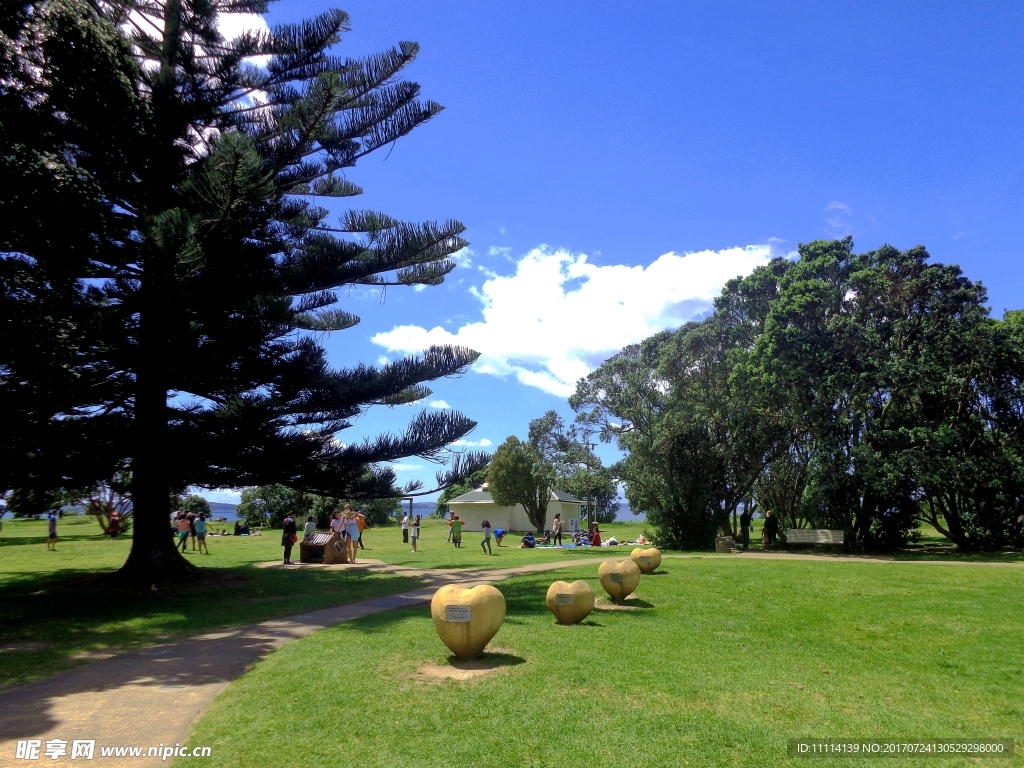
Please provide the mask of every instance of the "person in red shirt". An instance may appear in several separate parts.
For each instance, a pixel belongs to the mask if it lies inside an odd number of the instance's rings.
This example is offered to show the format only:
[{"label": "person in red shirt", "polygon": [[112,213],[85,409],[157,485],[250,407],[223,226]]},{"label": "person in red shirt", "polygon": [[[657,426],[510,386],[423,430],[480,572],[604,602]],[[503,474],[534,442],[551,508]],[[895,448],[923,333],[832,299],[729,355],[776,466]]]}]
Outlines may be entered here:
[{"label": "person in red shirt", "polygon": [[591,546],[601,546],[602,540],[600,533],[599,528],[595,526],[592,534],[591,541]]}]

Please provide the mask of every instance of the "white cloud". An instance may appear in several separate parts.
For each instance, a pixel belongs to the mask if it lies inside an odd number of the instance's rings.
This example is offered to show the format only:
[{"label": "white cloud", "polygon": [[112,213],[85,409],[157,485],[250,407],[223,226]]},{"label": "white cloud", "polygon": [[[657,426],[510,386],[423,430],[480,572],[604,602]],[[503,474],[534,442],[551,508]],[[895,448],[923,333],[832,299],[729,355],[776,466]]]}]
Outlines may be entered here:
[{"label": "white cloud", "polygon": [[[269,32],[269,26],[266,21],[261,15],[252,13],[223,13],[218,15],[217,22],[218,30],[223,37],[229,41],[233,40],[247,32]],[[269,56],[256,56],[245,60],[257,66],[265,67],[270,58]]]},{"label": "white cloud", "polygon": [[372,341],[391,352],[414,353],[436,344],[460,344],[482,352],[474,371],[503,377],[514,374],[520,382],[564,398],[574,391],[576,381],[617,350],[667,328],[674,328],[707,312],[726,281],[747,273],[771,259],[771,245],[759,245],[679,255],[669,252],[645,267],[620,265],[599,266],[589,263],[586,255],[541,247],[531,251],[518,261],[515,273],[506,277],[490,274],[480,290],[473,286],[469,292],[482,303],[483,320],[462,325],[455,333],[438,326],[428,329],[406,324],[373,336]]},{"label": "white cloud", "polygon": [[377,359],[377,365],[382,367],[386,365],[391,361],[386,356],[380,355]]},{"label": "white cloud", "polygon": [[410,464],[402,463],[393,463],[389,465],[395,472],[408,472],[421,470],[426,468],[426,465],[422,464],[408,463]]},{"label": "white cloud", "polygon": [[488,447],[493,445],[492,441],[486,438],[482,438],[481,440],[477,441],[462,439],[456,441],[451,445],[465,447]]},{"label": "white cloud", "polygon": [[451,407],[445,400],[434,400],[429,403],[429,407],[440,409],[447,409]]},{"label": "white cloud", "polygon": [[853,209],[848,205],[839,201],[833,201],[825,207],[824,211],[830,215],[826,216],[824,230],[828,235],[838,238],[852,234],[853,228]]}]

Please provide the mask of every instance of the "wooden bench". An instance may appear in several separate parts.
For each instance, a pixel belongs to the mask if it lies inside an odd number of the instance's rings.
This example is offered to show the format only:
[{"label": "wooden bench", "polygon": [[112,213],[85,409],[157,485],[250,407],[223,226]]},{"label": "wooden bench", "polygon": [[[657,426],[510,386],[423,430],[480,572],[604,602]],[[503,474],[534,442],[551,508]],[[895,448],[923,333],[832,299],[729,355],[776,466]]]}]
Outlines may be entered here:
[{"label": "wooden bench", "polygon": [[844,542],[844,532],[840,530],[816,529],[786,529],[786,545],[837,545],[841,546]]}]

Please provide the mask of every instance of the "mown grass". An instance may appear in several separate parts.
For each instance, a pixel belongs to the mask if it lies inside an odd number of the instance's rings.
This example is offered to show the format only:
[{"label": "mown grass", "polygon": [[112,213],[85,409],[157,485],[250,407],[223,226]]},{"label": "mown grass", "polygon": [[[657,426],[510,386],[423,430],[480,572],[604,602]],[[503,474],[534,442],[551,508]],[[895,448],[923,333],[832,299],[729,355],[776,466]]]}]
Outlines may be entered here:
[{"label": "mown grass", "polygon": [[[608,556],[609,548],[597,550],[587,547],[571,549],[550,548],[520,549],[521,533],[511,533],[504,538],[504,546],[498,547],[492,536],[492,555],[485,554],[480,545],[482,534],[478,532],[464,532],[462,546],[458,549],[446,542],[448,527],[445,521],[434,518],[422,520],[421,534],[416,554],[411,551],[411,544],[402,543],[402,533],[398,526],[370,529],[363,533],[366,550],[360,550],[360,555],[398,565],[416,568],[505,568],[537,562],[565,561],[567,565],[583,557]],[[600,525],[603,538],[607,540],[613,536],[620,541],[633,540],[649,527],[642,523],[612,523]],[[563,541],[571,541],[571,537],[565,534]]]},{"label": "mown grass", "polygon": [[[555,579],[585,578],[597,588],[595,567],[581,567],[499,583],[508,603],[507,621],[492,642],[506,664],[493,676],[468,682],[419,683],[415,672],[424,663],[446,664],[448,654],[436,636],[427,608],[386,613],[339,625],[283,647],[230,686],[199,719],[189,743],[212,746],[211,766],[471,766],[761,766],[795,763],[785,756],[788,738],[1012,738],[1024,749],[1024,614],[1021,610],[1024,569],[708,558],[665,560],[661,573],[643,579],[636,596],[652,607],[630,611],[596,611],[582,626],[558,627],[544,607],[545,588]],[[974,765],[972,759],[928,759],[929,766]],[[840,759],[813,764],[856,765],[864,761]],[[884,765],[917,765],[919,761],[889,760]]]},{"label": "mown grass", "polygon": [[305,569],[258,569],[254,564],[281,557],[280,536],[244,537],[209,537],[211,555],[187,553],[186,557],[205,566],[197,580],[162,585],[157,591],[111,587],[103,575],[114,571],[126,561],[131,539],[112,540],[102,536],[95,521],[82,517],[66,517],[58,526],[59,539],[56,552],[45,551],[46,521],[4,521],[0,537],[0,689],[42,678],[100,655],[138,648],[155,642],[405,591],[420,586],[419,580],[386,574]]}]

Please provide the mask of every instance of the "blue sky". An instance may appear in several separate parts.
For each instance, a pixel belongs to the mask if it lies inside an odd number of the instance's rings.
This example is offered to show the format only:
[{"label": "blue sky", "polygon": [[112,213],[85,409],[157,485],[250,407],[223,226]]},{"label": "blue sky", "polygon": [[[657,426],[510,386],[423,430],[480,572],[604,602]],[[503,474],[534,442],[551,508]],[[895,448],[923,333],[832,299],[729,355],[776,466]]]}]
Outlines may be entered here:
[{"label": "blue sky", "polygon": [[[574,380],[626,343],[700,315],[725,279],[750,270],[772,254],[791,253],[799,242],[853,234],[858,251],[888,243],[904,249],[923,243],[938,262],[955,263],[988,287],[993,314],[1024,306],[1019,248],[1024,212],[1024,5],[980,2],[685,3],[401,2],[341,2],[354,26],[337,50],[342,55],[363,56],[407,39],[421,43],[421,55],[405,74],[447,110],[384,153],[366,159],[347,175],[367,191],[354,204],[411,220],[460,219],[472,245],[444,286],[423,290],[353,291],[345,302],[364,322],[325,341],[338,365],[394,357],[433,341],[471,342],[485,357],[460,379],[436,382],[432,401],[462,410],[480,423],[469,439],[498,445],[509,434],[525,435],[527,423],[551,407],[571,417],[565,396]],[[403,425],[412,409],[373,410],[340,437],[346,441]],[[297,20],[328,8],[326,4],[285,0],[270,7],[269,23]],[[431,477],[435,468],[413,458],[401,466],[400,479]]]}]

